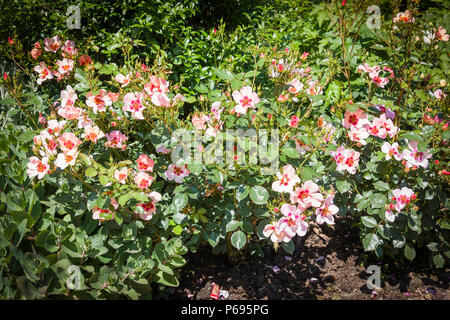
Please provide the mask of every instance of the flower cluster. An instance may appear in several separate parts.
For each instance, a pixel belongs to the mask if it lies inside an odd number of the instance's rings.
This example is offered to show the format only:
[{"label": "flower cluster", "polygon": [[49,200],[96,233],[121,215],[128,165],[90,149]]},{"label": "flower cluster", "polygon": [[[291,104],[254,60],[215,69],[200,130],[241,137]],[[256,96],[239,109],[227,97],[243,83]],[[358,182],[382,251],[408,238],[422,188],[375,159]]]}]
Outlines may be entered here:
[{"label": "flower cluster", "polygon": [[[35,66],[34,71],[38,73],[37,83],[40,84],[55,77],[58,82],[65,78],[69,77],[75,66],[75,61],[78,54],[78,49],[75,48],[75,43],[70,40],[65,40],[64,45],[58,35],[51,38],[45,38],[43,46],[44,51],[55,54],[59,51],[60,57],[55,58],[52,60],[56,60],[55,64],[51,66],[47,66],[45,62],[41,61],[38,66]],[[42,53],[42,46],[40,42],[36,42],[33,49],[31,51],[31,55],[34,60],[37,60]]]},{"label": "flower cluster", "polygon": [[210,137],[215,137],[217,133],[223,128],[223,121],[221,121],[221,114],[223,110],[221,103],[217,101],[212,104],[211,109],[211,115],[206,115],[202,113],[197,113],[193,115],[191,120],[193,125],[196,130],[206,130],[205,134]]},{"label": "flower cluster", "polygon": [[415,195],[414,191],[406,187],[404,187],[401,189],[398,188],[392,191],[393,196],[392,197],[392,201],[395,201],[386,207],[385,217],[390,223],[394,222],[396,216],[393,210],[397,211],[397,213],[401,212],[405,207],[409,205],[411,201],[416,199],[416,195]]},{"label": "flower cluster", "polygon": [[393,18],[393,22],[396,23],[400,22],[407,23],[413,23],[415,22],[415,18],[412,16],[412,12],[408,10],[404,11],[406,12],[400,12]]},{"label": "flower cluster", "polygon": [[357,71],[361,73],[362,72],[368,73],[369,76],[373,83],[374,83],[379,87],[383,88],[389,83],[389,79],[395,78],[394,77],[394,73],[392,69],[386,66],[382,67],[378,65],[371,67],[366,63],[362,64],[364,65],[359,65],[357,69]]},{"label": "flower cluster", "polygon": [[289,193],[290,204],[286,203],[282,204],[280,211],[283,215],[280,219],[265,226],[263,234],[274,242],[289,242],[295,235],[302,236],[306,234],[308,228],[308,224],[306,220],[309,214],[307,214],[308,209],[313,209],[316,216],[316,223],[321,224],[326,223],[331,225],[334,224],[334,215],[338,212],[338,208],[333,204],[334,194],[329,194],[324,196],[319,190],[319,186],[310,180],[306,181],[301,185],[297,186],[301,181],[292,165],[287,165],[283,167],[281,172],[277,172],[277,180],[272,183],[272,189],[277,192],[282,193]]}]

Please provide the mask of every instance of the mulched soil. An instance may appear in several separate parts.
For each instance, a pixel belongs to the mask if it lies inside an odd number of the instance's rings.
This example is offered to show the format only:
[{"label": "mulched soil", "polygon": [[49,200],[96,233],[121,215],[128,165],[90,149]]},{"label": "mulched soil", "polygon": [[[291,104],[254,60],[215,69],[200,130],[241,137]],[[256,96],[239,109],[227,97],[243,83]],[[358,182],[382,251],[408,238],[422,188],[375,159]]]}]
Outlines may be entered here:
[{"label": "mulched soil", "polygon": [[[353,221],[349,216],[336,219],[335,231],[327,226],[319,227],[312,225],[299,249],[290,257],[281,248],[277,253],[270,247],[265,248],[267,253],[264,258],[245,256],[234,266],[230,267],[226,256],[212,254],[210,249],[204,248],[199,253],[187,255],[188,264],[181,271],[180,287],[170,290],[167,299],[209,299],[213,283],[219,284],[221,290],[227,290],[229,294],[228,300],[283,299],[291,300],[302,299],[344,299],[348,300],[361,299],[388,299],[392,300],[429,299],[445,300],[450,299],[449,281],[450,277],[450,268],[434,270],[424,261],[420,261],[420,251],[413,263],[406,262],[402,264],[386,258],[382,261],[374,260],[374,256],[365,254],[360,242],[357,229],[351,229]],[[366,284],[369,275],[365,269],[372,264],[379,264],[382,274],[381,289],[369,290]],[[280,271],[275,271],[269,266],[277,266]]]}]

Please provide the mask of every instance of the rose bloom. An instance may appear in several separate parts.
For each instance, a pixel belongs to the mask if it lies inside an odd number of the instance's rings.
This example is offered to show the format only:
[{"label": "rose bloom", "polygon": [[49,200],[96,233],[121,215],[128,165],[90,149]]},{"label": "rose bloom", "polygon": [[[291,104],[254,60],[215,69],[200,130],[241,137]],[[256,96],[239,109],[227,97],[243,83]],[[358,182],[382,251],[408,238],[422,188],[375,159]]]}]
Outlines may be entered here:
[{"label": "rose bloom", "polygon": [[88,126],[94,126],[94,122],[90,119],[86,113],[84,113],[77,119],[78,121],[77,128],[80,129],[84,128]]},{"label": "rose bloom", "polygon": [[346,159],[345,160],[345,168],[349,173],[354,174],[356,173],[356,168],[358,165],[359,161],[360,153],[350,149],[351,150],[346,150],[345,155]]},{"label": "rose bloom", "polygon": [[134,93],[127,93],[124,97],[124,105],[122,109],[125,111],[131,112],[132,113],[132,117],[135,119],[143,120],[144,118],[143,114],[142,113],[145,108],[142,103],[144,98],[144,94],[142,93],[136,92]]},{"label": "rose bloom", "polygon": [[250,86],[246,86],[242,88],[241,87],[240,91],[235,90],[232,95],[232,96],[234,100],[237,104],[234,109],[235,109],[236,113],[241,114],[246,114],[247,110],[250,108],[255,109],[257,104],[260,102],[260,99],[256,93],[257,92],[253,92],[251,87]]},{"label": "rose bloom", "polygon": [[58,111],[58,115],[68,120],[72,120],[77,119],[79,118],[83,111],[81,108],[76,107],[69,105],[67,105],[67,106],[59,108]]},{"label": "rose bloom", "polygon": [[436,99],[440,100],[444,97],[445,98],[446,96],[441,89],[438,89],[434,91],[433,95]]},{"label": "rose bloom", "polygon": [[[175,106],[178,103],[184,102],[185,98],[183,95],[179,94],[178,94],[172,99],[172,103],[171,106]],[[160,98],[159,100],[161,100]]]},{"label": "rose bloom", "polygon": [[167,148],[162,145],[160,146],[157,148],[156,147],[156,152],[158,153],[167,154],[172,150],[168,148]]},{"label": "rose bloom", "polygon": [[446,34],[446,29],[445,29],[440,26],[439,26],[437,31],[436,32],[436,38],[441,41],[445,41],[445,42],[449,40],[449,34]]},{"label": "rose bloom", "polygon": [[295,139],[296,149],[299,154],[303,154],[302,155],[311,150],[311,147],[307,145],[302,141],[299,139]]},{"label": "rose bloom", "polygon": [[40,155],[43,157],[56,155],[57,151],[57,144],[53,136],[49,135],[46,131],[42,131],[38,137],[42,140],[41,141],[39,145],[40,149],[38,150]]},{"label": "rose bloom", "polygon": [[145,189],[149,187],[152,183],[154,179],[154,177],[150,176],[148,173],[141,171],[137,173],[134,178],[134,181],[138,187],[138,188],[143,189]]},{"label": "rose bloom", "polygon": [[113,101],[112,100],[110,96],[111,95],[108,95],[106,90],[102,89],[100,89],[98,94],[94,95],[91,91],[86,94],[86,104],[87,106],[92,108],[95,115],[98,112],[104,112],[106,111],[106,107],[111,106]]},{"label": "rose bloom", "polygon": [[87,66],[91,64],[92,62],[92,60],[90,56],[85,54],[81,55],[81,56],[78,61],[81,66]]},{"label": "rose bloom", "polygon": [[74,151],[76,150],[78,146],[83,142],[77,138],[74,133],[69,132],[65,132],[62,136],[57,139],[58,142],[60,147],[63,152]]},{"label": "rose bloom", "polygon": [[357,110],[353,112],[347,111],[346,112],[342,121],[344,127],[348,129],[352,126],[359,127],[361,127],[367,124],[370,124],[367,118],[367,114],[361,109]]},{"label": "rose bloom", "polygon": [[135,211],[135,213],[139,215],[140,218],[147,221],[152,219],[153,215],[156,211],[156,206],[154,205],[162,199],[161,194],[155,191],[153,191],[148,195],[152,200],[152,202],[144,203],[140,203],[136,206],[139,206],[142,210],[138,212],[139,211]]},{"label": "rose bloom", "polygon": [[384,139],[386,138],[387,132],[385,128],[385,121],[383,121],[383,119],[375,117],[372,122],[371,124],[365,126],[367,129],[369,134],[375,136],[380,137],[378,138]]},{"label": "rose bloom", "polygon": [[397,133],[398,131],[398,127],[396,127],[393,123],[391,119],[387,119],[386,116],[386,114],[381,114],[379,118],[379,120],[382,126],[386,131],[390,138],[394,137]]},{"label": "rose bloom", "polygon": [[407,22],[414,23],[415,19],[415,18],[412,17],[412,13],[408,10],[404,11],[406,12],[401,12],[397,13],[397,15],[393,18],[393,22],[395,23],[400,22]]},{"label": "rose bloom", "polygon": [[290,85],[289,86],[288,91],[293,94],[297,94],[298,93],[303,89],[304,85],[304,84],[300,82],[297,78],[294,78],[293,80],[286,84]]},{"label": "rose bloom", "polygon": [[389,83],[389,79],[384,77],[382,77],[376,76],[372,78],[372,81],[379,87],[383,88]]},{"label": "rose bloom", "polygon": [[27,174],[29,177],[31,179],[37,176],[39,178],[37,179],[42,179],[44,176],[50,172],[50,167],[48,163],[48,157],[46,157],[42,158],[42,160],[36,157],[37,156],[33,156],[29,158],[29,161],[27,165]]},{"label": "rose bloom", "polygon": [[167,95],[163,92],[156,92],[151,96],[151,100],[154,105],[159,106],[170,107],[171,105],[170,100]]},{"label": "rose bloom", "polygon": [[73,106],[78,97],[73,88],[69,85],[66,88],[66,90],[62,90],[61,93],[61,106],[64,107],[69,106]]},{"label": "rose bloom", "polygon": [[124,167],[119,170],[120,169],[116,169],[114,173],[114,178],[120,182],[121,184],[125,184],[126,180],[128,176],[129,168],[125,167]]},{"label": "rose bloom", "polygon": [[112,148],[126,149],[126,145],[125,142],[129,139],[124,134],[119,131],[115,130],[106,135],[107,139],[107,141],[105,144],[105,146]]},{"label": "rose bloom", "polygon": [[46,80],[52,79],[53,78],[53,74],[51,70],[45,65],[45,62],[41,62],[40,61],[39,66],[35,66],[34,69],[35,72],[39,73],[37,82],[39,85]]},{"label": "rose bloom", "polygon": [[59,153],[55,162],[55,165],[63,170],[66,168],[66,167],[75,165],[77,156],[78,156],[78,152],[76,151],[70,151],[72,152]]},{"label": "rose bloom", "polygon": [[333,204],[334,195],[329,195],[320,207],[316,209],[315,214],[316,212],[316,221],[319,225],[324,223],[325,222],[330,225],[334,225],[334,215],[339,211],[338,207]]},{"label": "rose bloom", "polygon": [[292,116],[290,121],[289,122],[289,126],[295,128],[297,128],[300,120],[301,119],[297,116]]},{"label": "rose bloom", "polygon": [[183,179],[187,176],[188,176],[190,172],[187,168],[187,165],[176,166],[175,164],[170,164],[168,168],[169,169],[165,171],[166,178],[170,181],[174,181],[173,180],[178,183],[182,183]]},{"label": "rose bloom", "polygon": [[67,55],[72,57],[77,55],[78,53],[78,49],[75,48],[75,42],[70,40],[66,40],[63,47],[62,48],[63,52],[62,54],[63,56]]},{"label": "rose bloom", "polygon": [[277,99],[277,101],[282,102],[282,103],[289,100],[289,94],[283,95],[284,94],[280,94],[280,95]]},{"label": "rose bloom", "polygon": [[306,233],[308,228],[308,223],[303,220],[307,217],[302,214],[302,210],[296,207],[295,205],[283,204],[280,210],[284,217],[279,220],[279,226],[280,230],[284,230],[288,235],[290,237],[294,237],[296,234],[303,237]]},{"label": "rose bloom", "polygon": [[92,209],[93,211],[93,213],[92,218],[95,220],[99,220],[100,223],[105,221],[114,219],[114,214],[111,210],[107,209],[101,209],[96,206]]},{"label": "rose bloom", "polygon": [[410,148],[408,149],[403,151],[402,154],[402,158],[407,161],[405,166],[408,168],[422,166],[420,167],[427,168],[428,166],[428,161],[432,156],[433,155],[429,153],[429,150],[421,152],[418,151],[418,141],[411,140],[408,146]]},{"label": "rose bloom", "polygon": [[51,38],[45,38],[44,41],[44,50],[56,53],[56,52],[61,46],[61,42],[58,36],[55,36]]},{"label": "rose bloom", "polygon": [[285,165],[282,169],[282,173],[278,171],[276,175],[278,179],[272,183],[272,189],[277,192],[283,193],[284,192],[288,192],[288,193],[292,192],[293,188],[296,184],[300,182],[300,179],[296,174],[294,167],[291,166],[293,165],[287,164],[289,165]]},{"label": "rose bloom", "polygon": [[165,93],[169,92],[169,84],[165,79],[156,77],[157,76],[151,76],[150,79],[150,83],[146,83],[144,86],[145,91],[148,95],[150,97],[155,93]]},{"label": "rose bloom", "polygon": [[74,66],[74,61],[70,59],[64,58],[63,60],[59,60],[55,63],[58,65],[58,69],[57,69],[60,74],[63,75],[73,70]]},{"label": "rose bloom", "polygon": [[401,188],[403,189],[398,189],[398,188],[392,191],[393,195],[392,200],[397,202],[394,204],[394,208],[399,212],[407,205],[410,203],[411,199],[415,199],[415,196],[414,191],[406,187]]},{"label": "rose bloom", "polygon": [[88,125],[84,127],[84,132],[81,137],[85,139],[87,141],[91,141],[95,143],[97,143],[97,140],[104,137],[105,136],[98,126],[94,126]]},{"label": "rose bloom", "polygon": [[337,165],[337,166],[336,170],[340,172],[344,171],[345,170],[351,174],[355,174],[356,172],[356,167],[358,166],[360,153],[355,151],[352,149],[346,149],[342,146],[335,151],[330,153],[330,154],[334,159]]},{"label": "rose bloom", "polygon": [[206,128],[206,124],[209,119],[209,117],[205,115],[201,114],[200,115],[194,114],[191,120],[196,130],[205,130]]},{"label": "rose bloom", "polygon": [[115,76],[115,80],[119,83],[122,84],[122,88],[123,87],[127,86],[130,82],[130,74],[127,74],[125,77],[123,74],[119,74]]},{"label": "rose bloom", "polygon": [[308,94],[313,96],[322,94],[323,92],[323,90],[321,86],[319,86],[319,84],[317,80],[316,81],[312,81],[308,82],[308,86],[307,92]]},{"label": "rose bloom", "polygon": [[47,132],[51,135],[58,136],[65,126],[66,125],[66,121],[62,120],[63,121],[58,121],[54,119],[50,119],[52,120],[48,120],[47,125]]},{"label": "rose bloom", "polygon": [[42,50],[41,49],[33,48],[31,51],[31,57],[35,60],[37,60],[40,55],[42,54]]},{"label": "rose bloom", "polygon": [[307,180],[302,186],[295,189],[290,195],[290,201],[297,204],[300,209],[305,210],[310,207],[320,207],[321,203],[323,200],[323,195],[319,192],[319,186],[310,180]]},{"label": "rose bloom", "polygon": [[389,160],[393,157],[397,160],[402,160],[402,155],[399,151],[399,148],[398,143],[394,142],[391,146],[391,144],[387,142],[384,142],[381,149],[383,153],[387,154],[386,155],[385,159],[388,160]]},{"label": "rose bloom", "polygon": [[138,166],[138,170],[141,171],[146,171],[153,172],[154,162],[154,160],[150,158],[146,155],[145,154],[141,154],[136,161]]},{"label": "rose bloom", "polygon": [[359,127],[351,126],[350,131],[347,133],[350,140],[362,144],[360,145],[365,145],[368,143],[364,140],[367,139],[369,137],[369,133],[365,127]]},{"label": "rose bloom", "polygon": [[280,229],[280,225],[279,225],[278,221],[275,221],[270,224],[266,225],[263,231],[263,235],[266,237],[270,237],[271,241],[275,243],[284,242],[288,242],[292,239],[284,230]]}]

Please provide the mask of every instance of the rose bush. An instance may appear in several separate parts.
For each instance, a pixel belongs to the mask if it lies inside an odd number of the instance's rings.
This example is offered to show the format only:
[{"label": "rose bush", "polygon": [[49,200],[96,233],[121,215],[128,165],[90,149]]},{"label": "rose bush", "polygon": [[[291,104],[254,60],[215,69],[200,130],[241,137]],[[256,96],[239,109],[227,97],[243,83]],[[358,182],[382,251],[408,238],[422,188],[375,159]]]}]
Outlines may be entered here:
[{"label": "rose bush", "polygon": [[[184,86],[182,79],[166,68],[171,62],[159,57],[154,64],[144,63],[126,47],[122,65],[96,61],[69,39],[54,35],[35,43],[28,56],[37,64],[30,73],[43,93],[46,86],[57,86],[57,93],[28,94],[30,103],[20,102],[26,97],[17,79],[6,76],[2,82],[12,97],[5,102],[18,105],[34,127],[17,137],[15,127],[9,126],[3,135],[14,147],[2,146],[3,174],[1,227],[4,273],[25,273],[14,280],[27,299],[61,294],[78,298],[99,298],[124,296],[150,298],[154,291],[147,285],[178,286],[179,270],[185,263],[184,254],[197,251],[200,246],[210,245],[215,253],[226,253],[233,264],[243,252],[263,256],[263,245],[268,244],[292,254],[312,223],[333,228],[336,216],[355,216],[364,249],[377,255],[413,260],[417,249],[427,247],[430,261],[435,267],[443,267],[450,257],[449,238],[447,148],[448,139],[447,96],[448,36],[442,26],[436,28],[417,16],[417,7],[402,12],[394,5],[377,30],[368,28],[366,6],[338,1],[325,8],[332,18],[332,52],[322,54],[304,51],[294,44],[283,49],[266,46],[252,46],[247,52],[254,64],[244,71],[237,65],[210,67],[209,77],[192,87]],[[4,297],[13,297],[12,277],[4,277]],[[16,157],[24,163],[9,166]]]}]

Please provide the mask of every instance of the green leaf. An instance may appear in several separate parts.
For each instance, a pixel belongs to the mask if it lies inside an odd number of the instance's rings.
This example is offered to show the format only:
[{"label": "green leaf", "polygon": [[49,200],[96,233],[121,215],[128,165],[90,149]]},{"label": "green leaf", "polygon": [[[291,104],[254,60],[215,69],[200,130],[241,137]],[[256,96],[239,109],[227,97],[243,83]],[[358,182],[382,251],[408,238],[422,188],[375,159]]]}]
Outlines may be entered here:
[{"label": "green leaf", "polygon": [[368,234],[364,237],[363,242],[363,244],[365,251],[373,251],[377,248],[380,243],[380,241],[377,235],[375,234]]},{"label": "green leaf", "polygon": [[231,242],[233,246],[234,247],[239,250],[243,248],[245,246],[246,242],[246,238],[245,234],[241,231],[237,231],[233,233],[231,237]]},{"label": "green leaf", "polygon": [[232,72],[227,70],[219,69],[220,70],[215,70],[214,74],[219,78],[223,80],[227,80],[230,81],[234,79],[235,78]]},{"label": "green leaf", "polygon": [[434,252],[437,252],[439,247],[439,244],[436,242],[430,242],[430,243],[426,245],[428,249]]},{"label": "green leaf", "polygon": [[394,239],[393,240],[393,244],[394,248],[402,248],[406,243],[406,239],[402,236],[399,237]]},{"label": "green leaf", "polygon": [[443,257],[441,256],[443,255],[438,254],[434,256],[433,257],[433,261],[436,267],[438,268],[442,268],[444,265],[445,261]]},{"label": "green leaf", "polygon": [[389,184],[386,183],[381,181],[378,181],[373,184],[375,188],[376,189],[380,191],[386,191],[390,190]]},{"label": "green leaf", "polygon": [[268,192],[264,187],[260,186],[255,186],[253,187],[252,187],[249,193],[250,194],[250,198],[254,203],[258,205],[262,205],[266,204],[269,196]]},{"label": "green leaf", "polygon": [[413,132],[408,132],[403,135],[404,140],[405,139],[418,141],[422,141],[424,140],[423,137],[418,134],[419,133]]},{"label": "green leaf", "polygon": [[283,248],[287,253],[292,255],[294,253],[295,249],[295,245],[294,245],[293,241],[290,241],[286,243],[284,242],[282,245]]},{"label": "green leaf", "polygon": [[28,230],[27,225],[27,219],[25,219],[17,226],[17,230],[19,234],[19,238],[15,244],[17,246],[19,245],[23,238],[23,237]]},{"label": "green leaf", "polygon": [[179,212],[187,205],[188,201],[188,196],[184,193],[177,193],[173,199],[173,202],[172,202],[175,209]]},{"label": "green leaf", "polygon": [[236,188],[236,199],[239,203],[240,202],[245,199],[248,195],[250,190],[249,186],[244,185],[240,185],[240,186]]},{"label": "green leaf", "polygon": [[174,234],[176,235],[180,235],[182,233],[183,229],[184,228],[179,225],[178,225],[174,227],[173,230]]},{"label": "green leaf", "polygon": [[380,193],[375,193],[370,196],[370,201],[372,208],[384,208],[385,204],[387,200],[386,196]]},{"label": "green leaf", "polygon": [[336,182],[336,186],[339,192],[344,193],[345,193],[349,191],[351,187],[351,184],[349,182],[342,180]]},{"label": "green leaf", "polygon": [[179,282],[177,278],[173,275],[167,273],[163,271],[159,271],[156,275],[157,279],[157,283],[159,283],[163,285],[173,287],[177,287],[179,286]]},{"label": "green leaf", "polygon": [[104,65],[97,71],[101,74],[110,74],[114,72],[117,68],[114,64],[107,64],[109,65]]},{"label": "green leaf", "polygon": [[92,167],[88,168],[85,172],[85,175],[88,177],[93,177],[97,175],[97,171],[93,168]]},{"label": "green leaf", "polygon": [[226,224],[226,232],[231,232],[235,230],[241,226],[242,224],[242,222],[241,221],[233,220]]},{"label": "green leaf", "polygon": [[99,181],[101,185],[106,186],[107,183],[108,185],[109,180],[107,176],[103,175],[99,177]]},{"label": "green leaf", "polygon": [[130,195],[126,194],[121,195],[118,199],[118,204],[121,206],[125,205],[130,198]]},{"label": "green leaf", "polygon": [[170,258],[168,262],[171,267],[176,268],[180,268],[186,264],[186,260],[183,257],[179,256],[174,256]]},{"label": "green leaf", "polygon": [[209,92],[209,89],[203,84],[199,84],[201,85],[196,85],[194,88],[194,90],[199,91],[197,92],[201,93],[205,94]]},{"label": "green leaf", "polygon": [[415,258],[416,254],[414,247],[413,248],[410,244],[406,244],[404,248],[404,253],[406,258],[411,261]]},{"label": "green leaf", "polygon": [[285,155],[291,158],[296,159],[300,158],[300,154],[299,153],[295,148],[285,147],[284,147],[282,151]]},{"label": "green leaf", "polygon": [[77,68],[75,74],[75,79],[80,82],[83,83],[88,83],[88,74],[83,70],[79,68]]},{"label": "green leaf", "polygon": [[377,226],[377,220],[372,217],[368,216],[365,216],[361,217],[361,222],[366,226],[370,228],[373,228]]}]

